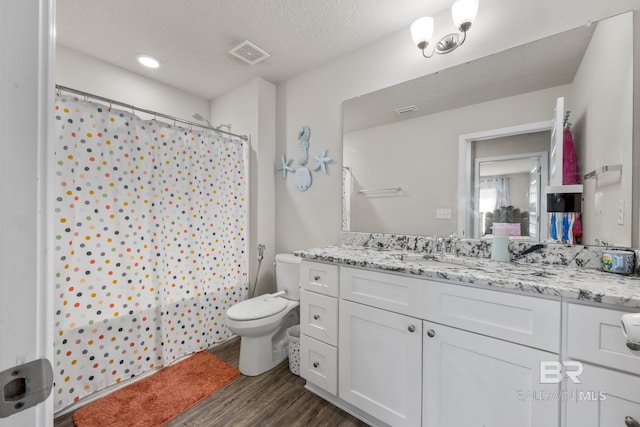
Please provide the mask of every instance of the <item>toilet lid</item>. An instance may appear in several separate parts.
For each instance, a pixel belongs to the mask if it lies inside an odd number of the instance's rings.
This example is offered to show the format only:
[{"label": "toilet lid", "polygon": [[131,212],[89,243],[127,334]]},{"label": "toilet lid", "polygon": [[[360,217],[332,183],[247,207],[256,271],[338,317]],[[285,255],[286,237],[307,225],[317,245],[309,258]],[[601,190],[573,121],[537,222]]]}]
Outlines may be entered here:
[{"label": "toilet lid", "polygon": [[236,320],[254,320],[274,315],[285,309],[288,303],[286,299],[278,297],[273,298],[261,296],[240,302],[228,309],[226,314],[229,319]]}]

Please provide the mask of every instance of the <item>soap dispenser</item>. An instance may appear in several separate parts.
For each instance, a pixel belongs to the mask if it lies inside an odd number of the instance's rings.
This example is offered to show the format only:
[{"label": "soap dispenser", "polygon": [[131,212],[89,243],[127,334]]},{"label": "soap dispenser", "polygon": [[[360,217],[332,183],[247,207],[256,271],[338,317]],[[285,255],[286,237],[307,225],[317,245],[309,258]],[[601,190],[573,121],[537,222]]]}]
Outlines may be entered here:
[{"label": "soap dispenser", "polygon": [[493,238],[491,254],[491,259],[497,261],[506,262],[510,261],[509,246],[509,241],[508,228],[505,226],[500,226],[494,223],[493,232]]}]

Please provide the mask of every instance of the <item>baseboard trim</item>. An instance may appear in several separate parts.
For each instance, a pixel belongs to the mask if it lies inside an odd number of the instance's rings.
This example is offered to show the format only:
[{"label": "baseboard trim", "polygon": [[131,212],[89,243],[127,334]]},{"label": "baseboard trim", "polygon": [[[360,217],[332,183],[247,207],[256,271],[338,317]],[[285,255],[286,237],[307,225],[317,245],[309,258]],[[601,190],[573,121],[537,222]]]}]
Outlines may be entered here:
[{"label": "baseboard trim", "polygon": [[323,389],[318,387],[311,383],[307,382],[304,388],[315,394],[339,408],[373,427],[391,427],[391,426],[377,419],[370,416],[354,406],[336,396],[329,393]]}]

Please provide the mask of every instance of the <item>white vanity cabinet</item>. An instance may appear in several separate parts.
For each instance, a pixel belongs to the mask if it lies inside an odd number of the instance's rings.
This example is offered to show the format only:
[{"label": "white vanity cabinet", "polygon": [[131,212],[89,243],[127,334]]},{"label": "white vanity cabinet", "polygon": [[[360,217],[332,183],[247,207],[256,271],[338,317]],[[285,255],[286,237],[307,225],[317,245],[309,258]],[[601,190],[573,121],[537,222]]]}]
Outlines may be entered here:
[{"label": "white vanity cabinet", "polygon": [[303,260],[301,264],[300,283],[301,290],[300,299],[300,351],[301,355],[300,374],[304,379],[332,395],[337,395],[338,389],[338,352],[337,348],[338,338],[338,266],[334,265],[312,262]]},{"label": "white vanity cabinet", "polygon": [[540,384],[540,362],[545,361],[558,361],[558,355],[529,347],[426,321],[423,327],[423,427],[457,426],[481,426],[502,427],[525,426],[557,426],[559,419],[559,401],[551,397],[559,391],[558,384]]},{"label": "white vanity cabinet", "polygon": [[421,422],[422,388],[422,321],[418,316],[421,310],[421,300],[423,285],[421,280],[394,275],[344,267],[340,271],[339,340],[339,397],[382,422],[395,426],[419,426]]},{"label": "white vanity cabinet", "polygon": [[[308,389],[374,426],[405,426],[442,427],[446,426],[539,427],[626,426],[624,419],[640,421],[640,352],[627,348],[620,324],[621,311],[550,297],[451,283],[389,272],[303,260],[301,267],[301,374],[307,381]],[[572,382],[569,368],[585,368],[578,374],[580,382]]]},{"label": "white vanity cabinet", "polygon": [[630,417],[640,423],[640,352],[629,349],[626,345],[626,339],[622,333],[620,319],[625,312],[617,310],[568,303],[567,336],[567,355],[573,361],[582,362],[582,370],[577,379],[581,382],[574,381],[570,378],[565,379],[566,385],[566,427],[587,425],[597,427],[626,427],[625,420]]}]

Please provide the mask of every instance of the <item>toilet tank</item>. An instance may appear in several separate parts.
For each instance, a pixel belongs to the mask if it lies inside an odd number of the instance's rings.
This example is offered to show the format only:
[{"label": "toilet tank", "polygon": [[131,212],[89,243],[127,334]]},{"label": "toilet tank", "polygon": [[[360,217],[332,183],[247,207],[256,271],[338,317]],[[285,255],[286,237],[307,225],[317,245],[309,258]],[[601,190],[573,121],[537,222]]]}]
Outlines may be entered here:
[{"label": "toilet tank", "polygon": [[276,282],[277,291],[286,291],[286,295],[284,297],[291,300],[300,300],[300,291],[299,287],[300,273],[300,266],[301,258],[291,254],[276,254],[275,258]]}]

